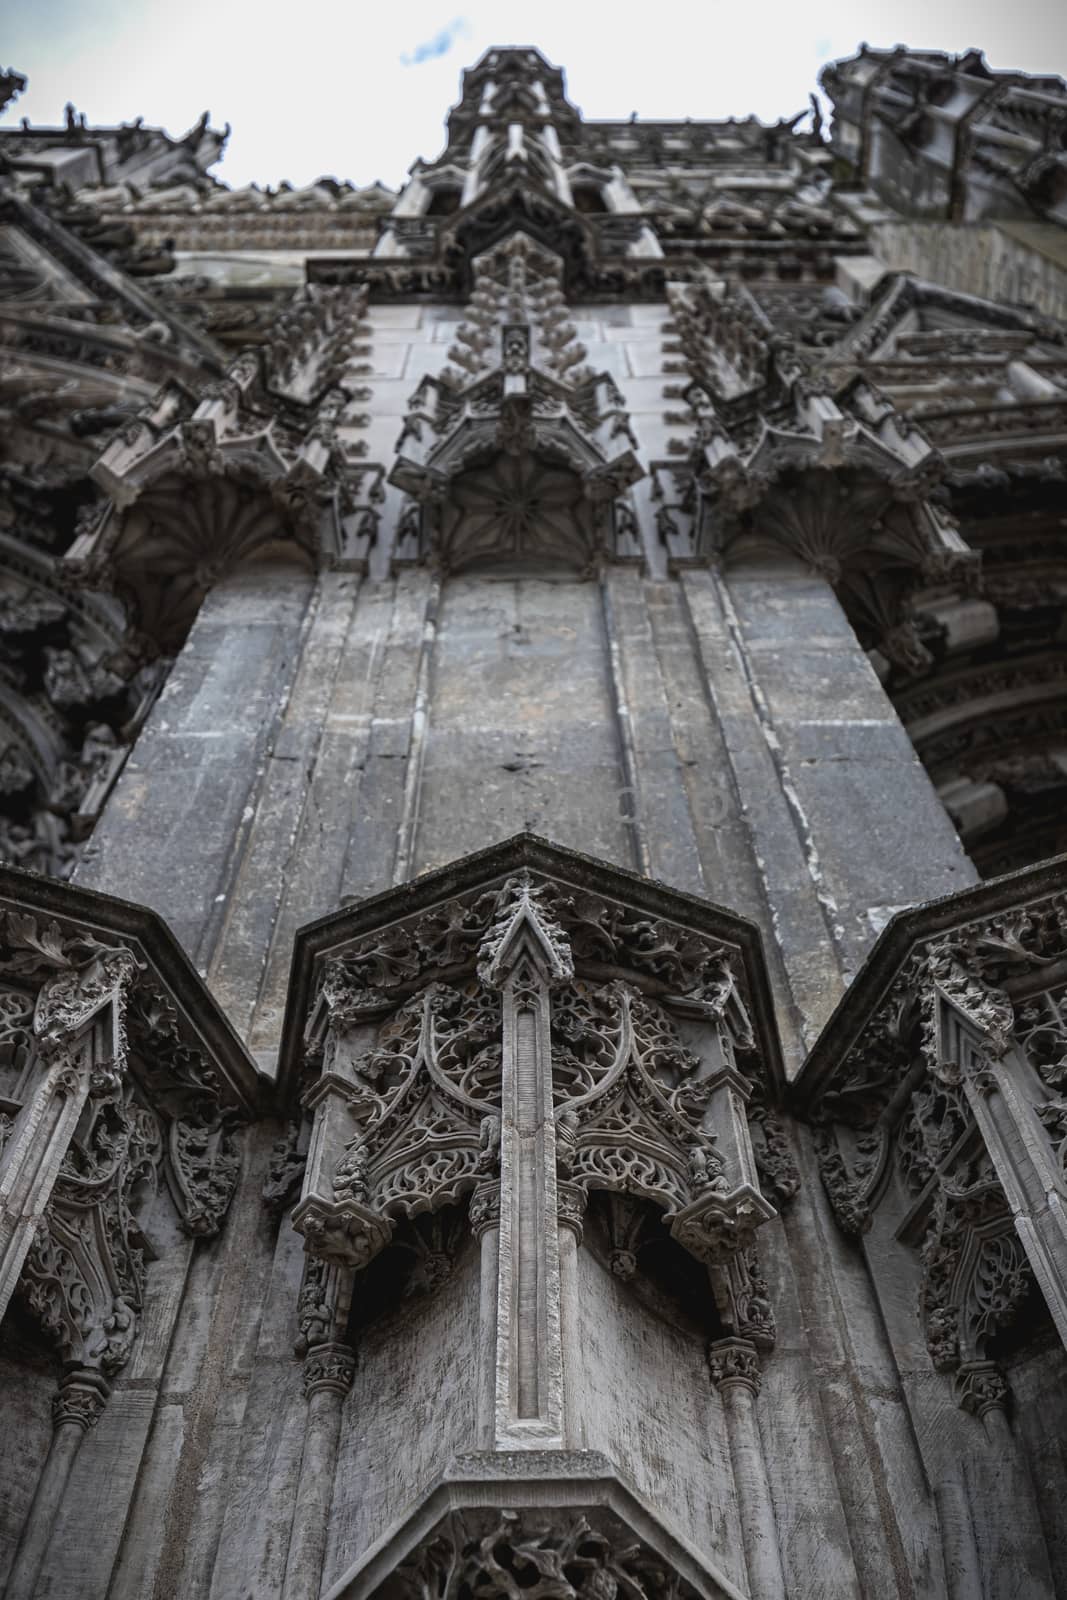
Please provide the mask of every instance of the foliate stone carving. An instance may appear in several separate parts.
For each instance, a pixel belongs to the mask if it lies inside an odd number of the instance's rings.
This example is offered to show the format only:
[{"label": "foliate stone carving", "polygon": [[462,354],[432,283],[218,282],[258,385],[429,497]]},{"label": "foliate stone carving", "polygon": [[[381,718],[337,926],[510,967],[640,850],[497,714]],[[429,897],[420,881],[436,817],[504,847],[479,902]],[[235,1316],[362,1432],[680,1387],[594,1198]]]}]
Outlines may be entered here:
[{"label": "foliate stone carving", "polygon": [[477,973],[480,983],[491,989],[501,988],[504,978],[503,959],[519,939],[529,942],[549,981],[556,986],[574,977],[573,959],[566,934],[546,903],[546,887],[532,882],[529,873],[523,873],[506,884],[498,899],[496,919],[479,946]]},{"label": "foliate stone carving", "polygon": [[598,1509],[562,1511],[469,1510],[451,1513],[421,1546],[390,1575],[390,1586],[405,1600],[422,1600],[431,1593],[440,1600],[457,1600],[466,1595],[495,1595],[517,1600],[530,1595],[536,1600],[610,1600],[621,1593],[631,1600],[695,1600],[697,1591],[658,1554],[608,1513]]},{"label": "foliate stone carving", "polygon": [[977,1361],[962,1364],[956,1374],[956,1392],[959,1405],[980,1420],[991,1411],[1008,1411],[1010,1392],[1006,1378],[994,1362]]},{"label": "foliate stone carving", "polygon": [[24,537],[0,533],[0,661],[5,677],[5,714],[0,735],[0,856],[11,863],[62,877],[70,874],[159,686],[160,671],[143,669],[123,649],[124,623],[117,603],[101,599],[80,602],[61,592],[62,580],[54,555],[36,544],[49,533],[45,497],[28,489],[9,497],[0,484],[0,523],[10,516]]},{"label": "foliate stone carving", "polygon": [[263,1200],[270,1210],[280,1213],[289,1207],[299,1195],[306,1166],[306,1150],[302,1150],[304,1127],[302,1120],[293,1119],[282,1136],[273,1143],[268,1173],[263,1185]]},{"label": "foliate stone carving", "polygon": [[298,1336],[294,1345],[294,1354],[304,1356],[316,1346],[336,1341],[340,1336],[339,1323],[342,1315],[343,1287],[342,1270],[318,1256],[309,1254],[305,1256],[303,1274],[297,1305]]},{"label": "foliate stone carving", "polygon": [[[197,1028],[212,1021],[207,1013],[194,1023],[169,997],[156,927],[147,921],[134,937],[128,907],[115,914],[111,903],[58,887],[14,877],[0,887],[0,970],[5,976],[3,1094],[31,1110],[6,1152],[0,1180],[0,1288],[5,1299],[16,1290],[64,1362],[84,1372],[113,1373],[126,1363],[133,1347],[143,1303],[146,1265],[145,1212],[152,1195],[165,1181],[185,1230],[197,1237],[218,1231],[232,1195],[239,1167],[234,1127],[252,1108],[233,1061],[205,1049]],[[116,918],[125,925],[125,941],[107,926]]]},{"label": "foliate stone carving", "polygon": [[758,1354],[753,1344],[743,1339],[724,1339],[710,1343],[708,1350],[708,1363],[712,1382],[718,1390],[733,1386],[741,1386],[758,1395],[761,1384],[761,1369]]},{"label": "foliate stone carving", "polygon": [[[557,1219],[580,1236],[588,1194],[596,1189],[651,1201],[684,1249],[718,1266],[750,1247],[755,1230],[775,1212],[760,1191],[748,1125],[748,1104],[757,1095],[768,1117],[771,1086],[761,1067],[747,971],[737,949],[684,924],[527,867],[428,904],[422,911],[337,944],[319,968],[306,1038],[319,1078],[305,1096],[317,1116],[304,1192],[293,1218],[310,1251],[332,1262],[361,1267],[392,1241],[397,1224],[465,1200],[476,1233],[496,1225],[500,1213],[502,1098],[507,1040],[531,1037],[513,1048],[549,1052]],[[773,1340],[773,1319],[756,1284],[742,1273],[731,1292],[751,1303],[748,1324]]]},{"label": "foliate stone carving", "polygon": [[182,1025],[176,1008],[163,993],[145,985],[132,994],[129,1014],[131,1067],[144,1095],[163,1110],[167,1118],[163,1169],[183,1230],[195,1237],[212,1237],[221,1227],[241,1171],[236,1130],[244,1115],[226,1091],[215,1066]]},{"label": "foliate stone carving", "polygon": [[721,1322],[729,1333],[752,1344],[758,1351],[765,1352],[774,1348],[777,1333],[776,1320],[770,1299],[767,1281],[763,1274],[756,1246],[733,1253],[724,1263],[710,1267],[711,1279]]},{"label": "foliate stone carving", "polygon": [[57,1429],[68,1424],[78,1427],[82,1432],[88,1432],[97,1425],[104,1412],[110,1392],[109,1386],[96,1371],[78,1370],[65,1375],[52,1400],[53,1424]]},{"label": "foliate stone carving", "polygon": [[918,1305],[933,1365],[940,1371],[981,1371],[990,1342],[1007,1332],[1029,1302],[1036,1278],[1060,1321],[1060,1279],[1048,1266],[1064,1253],[1057,1228],[1049,1222],[1048,1195],[1065,1192],[1062,1154],[1064,1117],[1062,962],[1067,953],[1067,903],[1057,868],[1044,868],[1005,882],[1005,889],[972,889],[957,897],[957,914],[941,916],[927,934],[921,910],[887,932],[870,963],[879,998],[864,1012],[861,987],[850,992],[851,1034],[834,1046],[823,1040],[821,1071],[813,1065],[809,1105],[824,1184],[843,1228],[862,1234],[886,1191],[895,1181],[911,1209],[900,1234],[916,1248],[920,1267]]},{"label": "foliate stone carving", "polygon": [[162,1153],[160,1128],[153,1113],[136,1106],[117,1083],[90,1097],[80,1128],[63,1159],[44,1221],[39,1226],[23,1266],[20,1294],[65,1363],[110,1374],[125,1364],[131,1352],[143,1300],[145,1260],[133,1207],[135,1194],[154,1188]]},{"label": "foliate stone carving", "polygon": [[476,262],[476,287],[444,373],[424,379],[412,398],[389,479],[421,505],[420,552],[448,570],[478,561],[555,560],[584,569],[613,554],[615,527],[609,505],[644,473],[636,459],[622,395],[608,375],[597,377],[582,365],[586,351],[576,341],[560,286],[561,263],[520,232]]},{"label": "foliate stone carving", "polygon": [[325,1390],[344,1397],[351,1389],[355,1373],[356,1360],[354,1351],[346,1345],[338,1343],[317,1344],[305,1355],[303,1370],[304,1395],[309,1399],[317,1392]]}]

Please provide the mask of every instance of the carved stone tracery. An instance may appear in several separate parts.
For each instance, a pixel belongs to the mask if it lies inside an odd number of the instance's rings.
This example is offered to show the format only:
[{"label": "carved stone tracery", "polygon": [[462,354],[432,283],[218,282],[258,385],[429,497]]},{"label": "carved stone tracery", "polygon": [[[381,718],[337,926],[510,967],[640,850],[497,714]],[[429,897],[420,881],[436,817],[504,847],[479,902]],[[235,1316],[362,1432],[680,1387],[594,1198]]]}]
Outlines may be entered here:
[{"label": "carved stone tracery", "polygon": [[3,982],[4,1045],[0,1057],[0,1104],[8,1109],[6,1139],[0,1152],[0,1288],[5,1300],[15,1290],[66,1367],[111,1375],[128,1361],[140,1323],[150,1250],[144,1230],[154,1194],[165,1184],[184,1232],[199,1238],[219,1232],[239,1177],[236,1125],[247,1119],[252,1105],[194,1032],[143,947],[77,921],[76,914],[39,911],[26,884],[9,873],[0,925],[0,978]]},{"label": "carved stone tracery", "polygon": [[[826,1064],[808,1112],[815,1122],[822,1179],[840,1223],[854,1237],[865,1233],[895,1171],[907,1203],[896,1236],[916,1250],[921,1268],[917,1306],[934,1368],[963,1375],[990,1359],[1039,1287],[1064,1338],[1067,1333],[1058,1291],[1046,1265],[1064,1249],[1049,1196],[1064,1194],[1063,1136],[1067,1123],[1064,1083],[1063,961],[1067,955],[1067,900],[1055,868],[1044,868],[1019,881],[1014,897],[1002,893],[984,915],[981,889],[958,897],[959,911],[951,929],[922,938],[922,912],[911,914],[919,931],[831,1072]],[[961,1404],[968,1404],[969,1387],[960,1376]]]},{"label": "carved stone tracery", "polygon": [[374,538],[373,480],[348,461],[354,446],[343,447],[339,431],[362,420],[350,407],[369,346],[358,341],[367,293],[343,289],[311,289],[275,319],[270,345],[238,355],[222,380],[193,394],[177,383],[168,384],[114,437],[92,472],[108,500],[89,521],[65,558],[70,579],[88,588],[108,588],[122,597],[147,651],[177,649],[205,593],[219,578],[275,541],[292,541],[312,559],[362,559]]},{"label": "carved stone tracery", "polygon": [[412,397],[390,479],[421,506],[421,550],[449,570],[480,560],[511,561],[540,557],[586,568],[614,552],[613,501],[641,476],[622,396],[608,375],[595,376],[584,364],[585,350],[577,341],[560,284],[561,260],[534,244],[524,231],[517,231],[475,262],[476,286],[448,359],[455,365],[424,379]]},{"label": "carved stone tracery", "polygon": [[440,1600],[465,1600],[466,1596],[506,1597],[510,1600],[607,1600],[620,1594],[631,1600],[694,1600],[698,1591],[661,1556],[601,1508],[539,1516],[535,1511],[459,1511],[451,1513],[390,1577],[388,1590],[405,1600],[422,1600],[429,1594]]},{"label": "carved stone tracery", "polygon": [[[549,1031],[559,1219],[580,1232],[585,1197],[594,1189],[639,1198],[655,1207],[683,1247],[722,1274],[723,1302],[753,1304],[749,1322],[773,1339],[773,1317],[747,1266],[753,1233],[774,1210],[760,1192],[745,1110],[751,1099],[770,1115],[744,973],[735,950],[684,927],[525,869],[499,883],[434,904],[421,915],[346,944],[323,964],[308,1028],[309,1064],[319,1072],[306,1097],[317,1118],[304,1194],[293,1219],[314,1255],[360,1268],[388,1244],[399,1221],[469,1200],[472,1225],[482,1229],[495,1216],[507,1044],[502,1006],[547,1006]],[[787,1196],[796,1181],[785,1150],[779,1149],[781,1192]],[[544,981],[549,983],[544,1002],[532,999]]]}]

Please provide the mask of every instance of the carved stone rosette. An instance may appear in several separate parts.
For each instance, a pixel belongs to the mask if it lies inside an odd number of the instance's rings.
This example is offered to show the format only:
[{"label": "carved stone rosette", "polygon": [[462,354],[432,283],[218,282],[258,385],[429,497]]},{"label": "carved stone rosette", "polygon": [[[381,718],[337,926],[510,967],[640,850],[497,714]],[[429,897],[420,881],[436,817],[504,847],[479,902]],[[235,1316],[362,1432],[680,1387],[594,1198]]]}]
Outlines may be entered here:
[{"label": "carved stone rosette", "polygon": [[1037,1287],[1067,1342],[1067,1236],[1063,1221],[1067,1199],[1067,1010],[1063,976],[1067,959],[1067,871],[1054,862],[959,894],[952,899],[894,918],[817,1045],[797,1084],[801,1106],[814,1125],[824,1186],[843,1229],[858,1239],[870,1229],[876,1209],[893,1193],[896,1238],[917,1253],[919,1310],[933,1367],[955,1375],[958,1402],[978,1415],[1007,1403],[1006,1381],[986,1355],[991,1342],[1008,1334]]}]

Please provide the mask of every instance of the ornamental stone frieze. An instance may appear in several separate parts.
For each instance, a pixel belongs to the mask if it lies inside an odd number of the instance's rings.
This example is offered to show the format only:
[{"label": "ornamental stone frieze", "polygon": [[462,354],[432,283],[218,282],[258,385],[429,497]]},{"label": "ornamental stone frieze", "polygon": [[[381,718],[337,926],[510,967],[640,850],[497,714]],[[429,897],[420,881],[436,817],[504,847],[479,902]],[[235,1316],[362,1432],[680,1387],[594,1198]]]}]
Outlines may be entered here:
[{"label": "ornamental stone frieze", "polygon": [[[1067,1106],[1065,978],[1067,971],[1067,873],[1062,858],[897,916],[883,934],[814,1049],[795,1088],[798,1105],[815,1130],[823,1182],[841,1228],[853,1238],[885,1234],[914,1259],[919,1317],[932,1365],[954,1376],[958,1403],[978,1415],[1007,1404],[1008,1392],[991,1357],[1011,1346],[1013,1327],[1039,1294],[1067,1343]],[[889,1255],[875,1259],[872,1271],[893,1271]]]},{"label": "ornamental stone frieze", "polygon": [[420,509],[411,550],[452,571],[477,561],[513,562],[534,556],[585,569],[629,546],[616,502],[643,473],[621,393],[608,374],[595,375],[587,366],[561,286],[562,260],[537,247],[521,231],[474,263],[476,288],[442,373],[424,378],[411,400],[389,481],[407,492]]},{"label": "ornamental stone frieze", "polygon": [[[579,1377],[582,1256],[592,1250],[603,1282],[644,1309],[688,1284],[701,1325],[748,1352],[753,1364],[774,1344],[774,1317],[756,1249],[757,1235],[799,1182],[777,1117],[778,1051],[758,936],[742,918],[527,834],[302,929],[297,941],[281,1058],[280,1091],[286,1104],[301,1102],[311,1117],[304,1178],[291,1223],[304,1237],[307,1260],[297,1313],[306,1372],[320,1352],[355,1347],[357,1384],[377,1384],[375,1350],[359,1333],[376,1315],[399,1316],[422,1296],[455,1295],[473,1250],[480,1261],[468,1313],[483,1329],[467,1364],[477,1412],[453,1470],[479,1483],[477,1504],[519,1508],[517,1477],[542,1474],[555,1481],[540,1497],[548,1562],[569,1573],[570,1506],[596,1523],[623,1492],[611,1464],[599,1462],[595,1495],[580,1481],[592,1471],[588,1451],[573,1451],[591,1425]],[[292,1196],[302,1140],[295,1127],[279,1145],[269,1198]],[[441,1533],[418,1538],[417,1556],[390,1557],[389,1592],[434,1556]],[[378,1567],[358,1564],[337,1595],[376,1591]],[[662,1548],[662,1528],[628,1538],[634,1552]],[[755,1445],[752,1419],[741,1423],[740,1471]],[[338,1400],[319,1399],[336,1450]],[[585,1532],[583,1571],[594,1572],[596,1533]],[[695,1583],[700,1593],[719,1594],[711,1567]],[[425,1505],[410,1530],[427,1527]]]}]

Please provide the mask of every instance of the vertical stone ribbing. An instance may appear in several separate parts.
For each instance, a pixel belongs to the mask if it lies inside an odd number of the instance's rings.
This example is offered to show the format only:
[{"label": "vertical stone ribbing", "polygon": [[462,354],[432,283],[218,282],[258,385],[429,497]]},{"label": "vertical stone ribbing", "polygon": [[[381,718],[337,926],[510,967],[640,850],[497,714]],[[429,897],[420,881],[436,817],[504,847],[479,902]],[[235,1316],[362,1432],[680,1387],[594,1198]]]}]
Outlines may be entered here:
[{"label": "vertical stone ribbing", "polygon": [[304,1442],[283,1591],[283,1600],[314,1600],[320,1593],[337,1454],[345,1399],[352,1386],[356,1356],[348,1345],[332,1342],[313,1347],[304,1360],[304,1384],[307,1406]]},{"label": "vertical stone ribbing", "polygon": [[111,1388],[99,1372],[78,1369],[66,1374],[53,1400],[53,1436],[47,1457],[42,1468],[5,1592],[6,1600],[32,1600],[75,1460],[88,1431],[96,1425],[103,1413]]},{"label": "vertical stone ribbing", "polygon": [[745,1555],[753,1600],[786,1600],[787,1592],[778,1541],[777,1528],[756,1408],[760,1385],[759,1357],[752,1343],[741,1339],[726,1339],[713,1342],[709,1348],[709,1364],[712,1380],[722,1399],[744,1542]]}]

